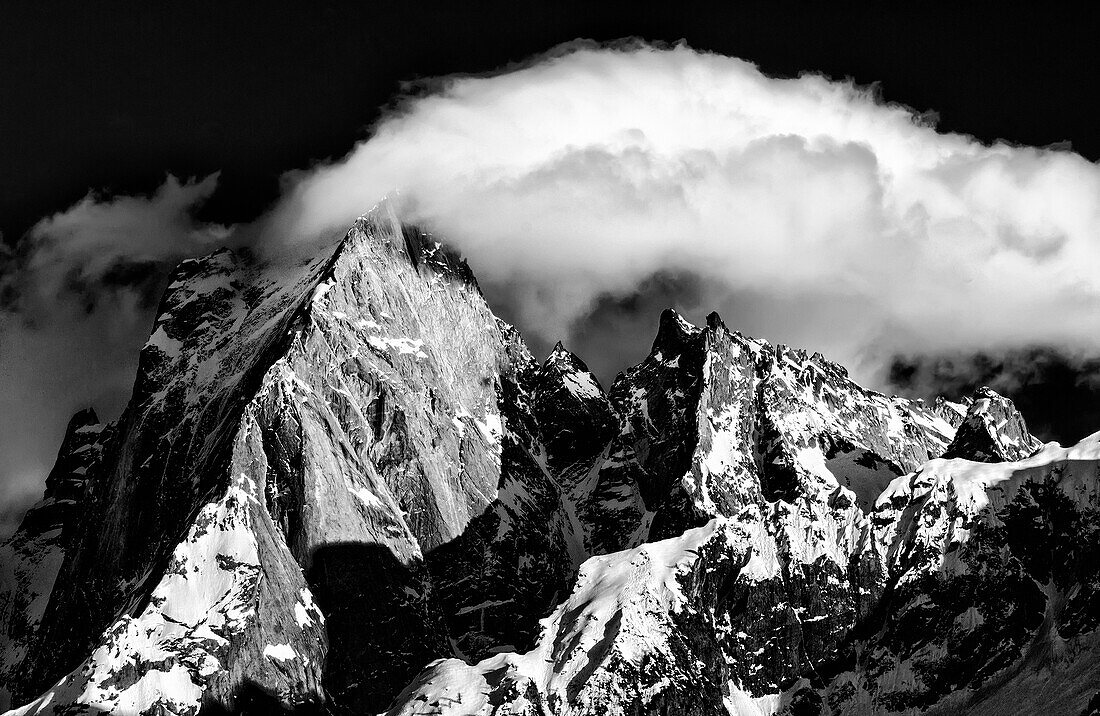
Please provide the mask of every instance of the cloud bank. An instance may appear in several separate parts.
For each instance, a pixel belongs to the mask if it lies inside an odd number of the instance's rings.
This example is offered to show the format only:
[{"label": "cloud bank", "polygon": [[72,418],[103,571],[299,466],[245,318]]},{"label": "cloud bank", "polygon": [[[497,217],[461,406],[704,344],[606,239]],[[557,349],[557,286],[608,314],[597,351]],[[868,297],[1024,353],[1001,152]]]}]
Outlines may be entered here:
[{"label": "cloud bank", "polygon": [[405,102],[344,160],[291,178],[286,198],[274,215],[290,236],[305,236],[345,224],[381,193],[398,189],[408,214],[458,243],[484,283],[526,287],[512,292],[521,322],[549,336],[567,335],[603,295],[627,295],[655,272],[691,273],[706,286],[699,304],[726,309],[728,322],[780,340],[819,346],[874,380],[889,355],[899,351],[1006,347],[1027,341],[1096,348],[1100,335],[1100,168],[1072,152],[980,143],[967,136],[939,134],[926,118],[902,106],[883,104],[872,90],[810,74],[796,79],[770,79],[748,62],[679,47],[660,49],[642,45],[613,49],[578,44],[494,77],[445,77]]},{"label": "cloud bank", "polygon": [[883,387],[895,355],[1008,350],[1037,343],[1095,355],[1100,339],[1100,167],[1069,151],[981,143],[967,136],[938,133],[928,115],[881,101],[873,90],[811,74],[789,80],[767,77],[749,62],[681,47],[661,48],[633,42],[606,48],[579,41],[490,76],[454,76],[418,83],[345,158],[285,176],[283,197],[269,213],[249,226],[211,227],[194,223],[189,210],[213,192],[216,179],[184,184],[171,179],[154,197],[86,201],[39,225],[3,274],[8,315],[0,329],[5,417],[38,400],[43,417],[12,435],[13,416],[0,426],[0,455],[18,454],[33,431],[57,437],[71,408],[128,390],[137,348],[145,337],[162,266],[226,240],[316,250],[383,195],[391,195],[407,217],[443,235],[465,253],[492,301],[542,348],[562,337],[606,376],[640,357],[654,330],[656,302],[677,303],[696,319],[717,308],[730,326],[762,337],[818,349],[851,367],[858,379]]}]

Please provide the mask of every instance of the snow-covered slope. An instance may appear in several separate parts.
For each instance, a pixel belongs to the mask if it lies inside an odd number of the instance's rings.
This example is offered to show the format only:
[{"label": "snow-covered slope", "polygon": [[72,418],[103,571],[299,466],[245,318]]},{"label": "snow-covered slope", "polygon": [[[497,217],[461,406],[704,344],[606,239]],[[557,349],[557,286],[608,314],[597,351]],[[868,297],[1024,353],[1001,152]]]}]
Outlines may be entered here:
[{"label": "snow-covered slope", "polygon": [[[572,596],[544,621],[538,648],[521,655],[503,655],[471,665],[447,659],[431,665],[401,696],[390,714],[625,714],[629,713],[836,714],[936,713],[941,714],[1080,714],[1096,703],[1100,665],[1100,563],[1096,559],[1100,549],[1100,436],[1099,432],[1068,449],[1051,443],[1018,462],[987,463],[960,458],[931,460],[914,473],[896,478],[874,504],[871,539],[885,559],[885,595],[835,657],[812,661],[780,688],[758,688],[738,674],[774,668],[762,661],[767,649],[745,654],[730,637],[753,602],[737,596],[737,583],[768,584],[784,558],[773,537],[753,519],[718,517],[679,536],[586,561]],[[802,613],[801,623],[826,619]],[[772,640],[791,638],[778,629]]]},{"label": "snow-covered slope", "polygon": [[650,355],[604,390],[580,359],[560,345],[539,365],[513,328],[493,317],[466,265],[428,234],[400,223],[385,203],[358,221],[331,254],[295,263],[262,261],[246,252],[223,251],[179,265],[141,358],[133,399],[117,424],[101,427],[90,413],[74,417],[44,497],[3,552],[0,591],[0,706],[21,706],[17,713],[267,713],[278,708],[342,714],[865,713],[1020,712],[1044,689],[1076,715],[1096,693],[1096,632],[1100,606],[1097,437],[1071,449],[1039,445],[1009,401],[990,391],[929,405],[864,390],[826,358],[731,332],[713,313],[701,328],[666,310]]},{"label": "snow-covered slope", "polygon": [[1020,460],[994,463],[957,458],[931,460],[915,473],[895,480],[876,502],[877,538],[886,546],[890,588],[881,605],[879,618],[867,621],[866,635],[851,644],[852,656],[829,688],[829,698],[850,713],[934,707],[941,713],[1031,714],[1041,712],[1079,714],[1100,688],[1100,457],[1099,432],[1066,449],[1052,442]]}]

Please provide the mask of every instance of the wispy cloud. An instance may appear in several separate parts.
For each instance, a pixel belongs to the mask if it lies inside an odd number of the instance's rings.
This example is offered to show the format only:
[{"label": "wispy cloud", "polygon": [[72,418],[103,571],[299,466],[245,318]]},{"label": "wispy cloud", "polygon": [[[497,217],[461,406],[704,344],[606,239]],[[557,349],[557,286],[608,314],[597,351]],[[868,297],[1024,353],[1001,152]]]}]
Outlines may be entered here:
[{"label": "wispy cloud", "polygon": [[[216,178],[182,183],[170,177],[156,193],[146,197],[86,198],[66,211],[40,221],[0,266],[0,504],[25,506],[40,493],[68,418],[78,409],[94,404],[103,414],[114,415],[122,410],[133,384],[138,351],[146,339],[167,274],[182,257],[208,251],[227,236],[222,227],[200,225],[191,218],[191,211],[214,191]],[[22,510],[6,510],[0,513],[0,536],[12,529]]]}]

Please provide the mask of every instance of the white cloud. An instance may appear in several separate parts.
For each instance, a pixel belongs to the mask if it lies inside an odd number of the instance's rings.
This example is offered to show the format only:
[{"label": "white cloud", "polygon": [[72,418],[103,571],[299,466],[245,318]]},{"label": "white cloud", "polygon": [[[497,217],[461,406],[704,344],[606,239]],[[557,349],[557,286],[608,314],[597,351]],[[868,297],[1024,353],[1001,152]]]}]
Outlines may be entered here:
[{"label": "white cloud", "polygon": [[24,248],[26,259],[17,278],[21,283],[21,289],[48,298],[56,297],[66,290],[64,282],[73,280],[97,284],[120,262],[127,263],[174,261],[204,250],[227,235],[227,230],[198,224],[189,213],[210,196],[216,188],[217,176],[213,175],[201,181],[181,182],[171,175],[156,192],[149,196],[121,196],[104,199],[89,195],[67,210],[42,220],[31,229]]},{"label": "white cloud", "polygon": [[408,101],[342,161],[295,176],[273,223],[295,238],[341,227],[383,193],[399,190],[407,212],[461,246],[483,283],[522,283],[531,299],[519,309],[536,330],[561,336],[601,292],[626,293],[657,270],[693,272],[707,281],[715,307],[775,303],[767,324],[744,317],[763,336],[824,348],[873,377],[884,356],[896,350],[990,348],[1029,341],[1096,347],[1100,333],[1100,168],[1071,152],[979,143],[968,136],[940,134],[905,107],[880,103],[871,91],[809,74],[797,79],[769,79],[750,63],[680,47],[609,49],[580,45],[502,75],[443,79],[432,93]]}]

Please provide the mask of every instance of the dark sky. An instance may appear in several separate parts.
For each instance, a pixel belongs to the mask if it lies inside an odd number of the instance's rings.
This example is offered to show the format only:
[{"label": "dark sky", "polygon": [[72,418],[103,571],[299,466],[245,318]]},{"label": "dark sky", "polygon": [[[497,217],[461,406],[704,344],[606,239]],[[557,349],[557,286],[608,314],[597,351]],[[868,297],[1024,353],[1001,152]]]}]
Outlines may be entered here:
[{"label": "dark sky", "polygon": [[833,3],[636,3],[625,9],[612,3],[455,2],[314,2],[280,5],[237,2],[121,3],[17,2],[0,4],[0,230],[10,244],[41,216],[66,208],[89,191],[138,192],[154,190],[169,172],[184,177],[222,171],[219,189],[203,218],[232,222],[253,217],[276,197],[279,173],[347,152],[405,80],[462,71],[488,71],[578,37],[606,40],[629,36],[673,42],[684,37],[693,47],[754,60],[768,73],[789,76],[809,69],[862,83],[881,82],[885,99],[939,112],[941,129],[1041,146],[1066,140],[1089,159],[1100,157],[1100,121],[1093,101],[1096,67],[1100,65],[1096,16],[1054,10],[1047,3],[1009,14],[1003,4],[961,3],[942,13],[929,12],[923,3],[881,4],[855,9]]}]

